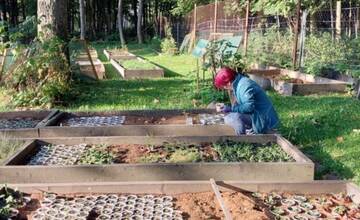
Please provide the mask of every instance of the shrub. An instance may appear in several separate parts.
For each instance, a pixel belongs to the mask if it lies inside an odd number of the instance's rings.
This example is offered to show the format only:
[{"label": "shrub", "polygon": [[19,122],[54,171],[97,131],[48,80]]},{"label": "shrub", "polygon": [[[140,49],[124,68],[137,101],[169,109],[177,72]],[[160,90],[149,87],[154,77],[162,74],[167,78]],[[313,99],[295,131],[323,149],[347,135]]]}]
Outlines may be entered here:
[{"label": "shrub", "polygon": [[170,55],[174,55],[176,52],[176,43],[172,35],[171,31],[171,27],[168,25],[166,25],[165,29],[165,33],[166,37],[161,43],[161,49],[162,53],[168,54]]},{"label": "shrub", "polygon": [[53,38],[42,42],[35,42],[30,45],[29,49],[23,51],[16,61],[18,65],[7,74],[5,81],[6,85],[9,90],[12,97],[12,102],[14,106],[32,106],[50,107],[55,104],[60,104],[64,96],[70,89],[71,78],[69,65],[64,53],[64,43],[58,38]]}]

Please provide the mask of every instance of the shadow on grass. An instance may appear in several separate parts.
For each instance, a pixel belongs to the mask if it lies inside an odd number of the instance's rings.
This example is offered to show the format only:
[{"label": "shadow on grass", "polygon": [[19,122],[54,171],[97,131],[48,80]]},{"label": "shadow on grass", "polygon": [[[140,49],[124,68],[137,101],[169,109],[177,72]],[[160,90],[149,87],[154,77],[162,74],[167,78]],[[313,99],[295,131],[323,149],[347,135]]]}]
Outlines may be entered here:
[{"label": "shadow on grass", "polygon": [[172,78],[173,79],[145,80],[110,80],[86,82],[76,85],[73,97],[77,97],[76,98],[69,108],[76,110],[90,110],[94,111],[104,109],[143,109],[150,108],[154,109],[173,108],[179,108],[184,107],[190,108],[192,104],[191,99],[183,99],[179,98],[180,95],[191,96],[192,90],[191,88],[192,82],[191,80]]},{"label": "shadow on grass", "polygon": [[359,171],[354,171],[360,168],[355,161],[358,159],[351,157],[353,153],[360,157],[360,150],[357,150],[356,140],[360,138],[352,135],[354,129],[360,129],[360,103],[344,95],[310,96],[304,97],[300,96],[286,97],[282,97],[276,94],[271,94],[274,104],[279,113],[282,123],[280,130],[283,135],[295,144],[317,164],[316,177],[320,179],[324,177],[332,179],[337,177],[345,179],[353,178],[357,176]]}]

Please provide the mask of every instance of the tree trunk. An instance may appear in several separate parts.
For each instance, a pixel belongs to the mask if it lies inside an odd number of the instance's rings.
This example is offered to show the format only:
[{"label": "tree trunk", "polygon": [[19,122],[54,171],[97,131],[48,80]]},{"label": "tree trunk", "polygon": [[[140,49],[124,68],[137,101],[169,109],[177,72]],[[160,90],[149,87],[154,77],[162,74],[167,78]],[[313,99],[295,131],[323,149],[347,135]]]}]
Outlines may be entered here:
[{"label": "tree trunk", "polygon": [[85,29],[86,31],[85,16],[85,4],[84,0],[79,0],[80,6],[79,10],[80,12],[80,38],[81,40],[85,40],[86,34]]},{"label": "tree trunk", "polygon": [[137,0],[132,0],[132,7],[134,12],[134,16],[132,20],[134,23],[135,30],[137,30],[137,22],[138,18],[137,7]]},{"label": "tree trunk", "polygon": [[3,21],[7,21],[6,8],[6,1],[4,0],[0,0],[0,4],[1,20]]},{"label": "tree trunk", "polygon": [[337,1],[336,4],[336,38],[339,39],[341,38],[341,34],[342,32],[341,27],[342,29],[341,24],[341,18],[342,14],[341,9],[342,9],[341,6],[341,1]]},{"label": "tree trunk", "polygon": [[139,44],[143,44],[143,36],[142,31],[143,15],[144,10],[143,12],[143,10],[144,0],[139,0],[138,14],[137,25],[137,32],[138,42]]},{"label": "tree trunk", "polygon": [[119,33],[121,45],[123,47],[125,47],[126,44],[123,32],[123,0],[118,0],[118,9],[117,18]]},{"label": "tree trunk", "polygon": [[37,11],[39,23],[38,26],[38,35],[40,39],[48,39],[57,36],[66,41],[67,41],[67,12],[68,12],[67,8],[68,4],[67,5],[67,0],[38,0],[37,5]]}]

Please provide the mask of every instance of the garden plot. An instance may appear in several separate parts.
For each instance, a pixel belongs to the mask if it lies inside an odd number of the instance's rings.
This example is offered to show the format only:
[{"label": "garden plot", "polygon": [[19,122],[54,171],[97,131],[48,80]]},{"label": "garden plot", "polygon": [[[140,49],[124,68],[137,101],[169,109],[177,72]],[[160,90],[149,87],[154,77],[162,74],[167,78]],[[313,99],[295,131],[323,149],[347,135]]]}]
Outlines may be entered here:
[{"label": "garden plot", "polygon": [[[90,55],[92,60],[92,64],[87,53],[80,53],[76,58],[76,62],[80,67],[80,72],[85,75],[92,78],[97,79],[104,79],[105,75],[105,68],[101,61],[98,59],[98,55],[96,51],[97,50],[90,50]],[[94,73],[94,69],[95,67],[96,73]],[[93,63],[94,67],[92,66]]]},{"label": "garden plot", "polygon": [[137,59],[127,60],[115,59],[111,59],[111,63],[114,67],[124,79],[148,78],[155,78],[164,77],[164,70],[153,64],[141,58],[137,57]]},{"label": "garden plot", "polygon": [[4,112],[0,113],[0,133],[6,137],[18,136],[29,137],[36,137],[38,133],[37,128],[45,126],[50,122],[48,121],[58,114],[58,110],[54,110],[52,111],[24,111],[8,112]]},{"label": "garden plot", "polygon": [[224,125],[224,114],[218,114],[215,110],[209,109],[200,109],[196,110],[151,110],[129,111],[83,113],[62,113],[52,120],[48,127],[42,129],[39,133],[39,137],[66,137],[89,136],[145,136],[149,135],[156,136],[206,136],[235,135],[234,131],[231,127]]},{"label": "garden plot", "polygon": [[105,49],[103,52],[105,56],[106,56],[108,60],[114,59],[115,60],[132,60],[137,59],[137,56],[125,50],[119,49],[113,49],[111,50]]},{"label": "garden plot", "polygon": [[348,92],[348,87],[352,85],[346,82],[334,80],[329,79],[315,76],[294,71],[283,69],[271,68],[267,70],[251,70],[249,73],[250,78],[257,82],[261,87],[265,89],[274,88],[278,92],[283,95],[292,95],[296,94],[301,95],[305,95],[321,93],[338,92]]},{"label": "garden plot", "polygon": [[104,137],[82,138],[53,139],[30,141],[19,151],[15,155],[8,159],[0,169],[0,183],[68,182],[135,181],[176,180],[206,180],[213,177],[218,179],[231,180],[252,180],[256,181],[271,180],[296,181],[308,181],[313,179],[314,171],[314,164],[295,147],[282,137],[277,135],[262,135],[264,136],[223,137]]},{"label": "garden plot", "polygon": [[225,215],[229,219],[358,219],[360,214],[359,200],[360,196],[360,189],[351,183],[338,181],[320,181],[297,183],[282,183],[220,182],[199,181],[195,182],[180,181],[182,182],[134,182],[96,183],[46,184],[26,184],[8,185],[20,191],[14,191],[9,188],[0,190],[3,216],[24,219],[46,219],[43,217],[65,218],[65,216],[78,219],[211,219],[224,219]]}]

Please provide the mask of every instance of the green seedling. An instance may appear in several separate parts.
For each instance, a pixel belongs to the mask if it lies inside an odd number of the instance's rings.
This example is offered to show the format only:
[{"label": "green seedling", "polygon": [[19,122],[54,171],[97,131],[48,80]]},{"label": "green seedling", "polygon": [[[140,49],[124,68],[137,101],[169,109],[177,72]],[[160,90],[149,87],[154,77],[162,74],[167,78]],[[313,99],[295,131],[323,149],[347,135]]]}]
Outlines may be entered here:
[{"label": "green seedling", "polygon": [[156,163],[163,162],[164,160],[164,156],[159,153],[151,153],[151,154],[141,157],[136,161],[139,163]]},{"label": "green seedling", "polygon": [[113,163],[114,159],[114,155],[109,151],[108,151],[106,147],[99,145],[101,146],[95,146],[87,150],[85,154],[80,158],[79,163],[80,164],[109,164]]},{"label": "green seedling", "polygon": [[340,206],[336,206],[333,210],[333,212],[337,214],[342,216],[346,213],[347,209],[345,206],[339,205]]},{"label": "green seedling", "polygon": [[189,148],[187,149],[181,149],[175,150],[175,152],[171,154],[169,158],[166,162],[173,163],[184,163],[193,162],[197,162],[201,160],[201,156],[198,150],[194,148]]}]

